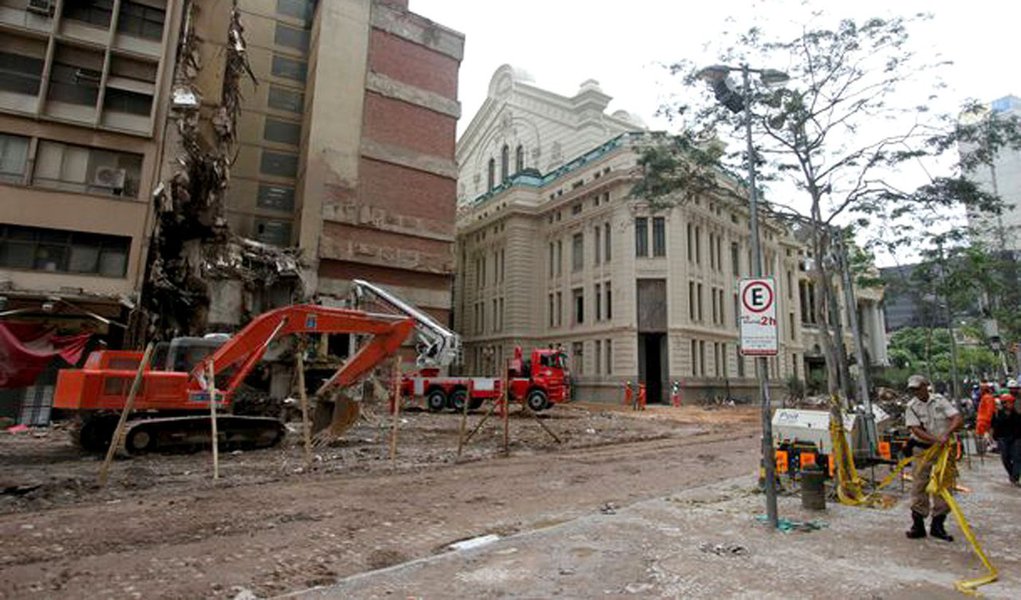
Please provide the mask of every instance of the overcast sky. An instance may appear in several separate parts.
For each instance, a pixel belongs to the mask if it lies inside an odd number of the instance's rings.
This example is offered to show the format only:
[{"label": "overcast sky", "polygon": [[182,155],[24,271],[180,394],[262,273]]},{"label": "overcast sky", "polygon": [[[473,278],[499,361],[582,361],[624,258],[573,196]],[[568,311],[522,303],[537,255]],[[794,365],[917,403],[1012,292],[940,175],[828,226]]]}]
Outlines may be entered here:
[{"label": "overcast sky", "polygon": [[911,30],[913,48],[927,60],[948,60],[954,63],[940,71],[948,87],[938,110],[954,113],[965,99],[988,101],[1010,94],[1021,95],[1021,69],[1017,68],[1021,11],[1012,2],[989,0],[948,1],[942,0],[857,0],[846,3],[791,0],[720,0],[705,2],[687,2],[672,0],[631,0],[624,2],[594,2],[590,0],[517,0],[513,3],[478,0],[410,0],[410,10],[466,35],[465,52],[460,71],[459,98],[463,109],[457,132],[462,133],[486,97],[489,81],[496,69],[507,62],[530,73],[539,87],[572,96],[585,79],[597,79],[604,92],[613,97],[608,111],[623,109],[640,116],[652,129],[671,129],[670,125],[654,114],[677,84],[661,66],[685,58],[704,65],[716,62],[713,50],[723,30],[743,30],[752,22],[771,32],[807,20],[813,8],[824,7],[832,16],[879,17],[929,12],[934,19]]}]

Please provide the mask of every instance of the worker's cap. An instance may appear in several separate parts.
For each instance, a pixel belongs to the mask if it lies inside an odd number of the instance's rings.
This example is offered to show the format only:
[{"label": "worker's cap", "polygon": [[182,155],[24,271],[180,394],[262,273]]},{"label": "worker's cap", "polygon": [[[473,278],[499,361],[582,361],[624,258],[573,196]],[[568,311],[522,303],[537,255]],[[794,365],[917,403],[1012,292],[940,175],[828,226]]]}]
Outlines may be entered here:
[{"label": "worker's cap", "polygon": [[1006,387],[1011,389],[1019,387],[1017,381],[1014,379],[1009,379]]},{"label": "worker's cap", "polygon": [[1015,401],[1015,397],[1011,394],[1005,393],[1000,395],[1000,401],[1009,404],[1013,404]]},{"label": "worker's cap", "polygon": [[929,381],[925,376],[918,374],[909,377],[907,384],[907,389],[915,389],[920,388],[924,386],[929,386]]}]

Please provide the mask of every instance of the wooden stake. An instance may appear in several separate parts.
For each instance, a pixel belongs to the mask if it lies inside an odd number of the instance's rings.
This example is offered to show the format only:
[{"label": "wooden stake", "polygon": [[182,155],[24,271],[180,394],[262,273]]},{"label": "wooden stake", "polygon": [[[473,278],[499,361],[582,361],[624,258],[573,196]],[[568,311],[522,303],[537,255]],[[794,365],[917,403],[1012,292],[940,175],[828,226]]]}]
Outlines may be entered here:
[{"label": "wooden stake", "polygon": [[459,443],[457,456],[459,460],[462,456],[462,452],[465,441],[465,433],[468,410],[468,407],[473,389],[473,380],[469,378],[467,397],[466,397],[462,407],[462,416],[460,424]]},{"label": "wooden stake", "polygon": [[537,413],[533,411],[525,404],[522,408],[527,411],[550,437],[559,444],[562,443],[558,436],[544,423]]},{"label": "wooden stake", "polygon": [[396,459],[398,430],[401,401],[401,356],[395,356],[393,367],[392,384],[392,427],[390,445],[390,457],[392,469],[396,467]]},{"label": "wooden stake", "polygon": [[219,475],[218,446],[218,436],[217,417],[216,394],[215,369],[213,362],[210,359],[207,363],[207,385],[209,400],[211,423],[211,440],[213,464],[213,479],[218,481]]},{"label": "wooden stake", "polygon": [[296,361],[297,377],[297,382],[299,393],[299,398],[302,417],[302,424],[304,444],[304,455],[306,470],[310,469],[312,464],[312,452],[311,425],[309,419],[309,409],[305,378],[304,357],[304,344],[299,344]]},{"label": "wooden stake", "polygon": [[499,399],[494,399],[494,402],[490,406],[487,412],[480,421],[465,438],[464,443],[466,446],[474,436],[482,427],[492,415],[493,411],[497,408]]},{"label": "wooden stake", "polygon": [[110,465],[117,450],[121,445],[128,416],[132,412],[135,400],[143,379],[143,374],[148,364],[154,349],[154,344],[150,342],[147,346],[138,367],[127,398],[116,427],[99,474],[99,486],[102,487],[106,484]]}]

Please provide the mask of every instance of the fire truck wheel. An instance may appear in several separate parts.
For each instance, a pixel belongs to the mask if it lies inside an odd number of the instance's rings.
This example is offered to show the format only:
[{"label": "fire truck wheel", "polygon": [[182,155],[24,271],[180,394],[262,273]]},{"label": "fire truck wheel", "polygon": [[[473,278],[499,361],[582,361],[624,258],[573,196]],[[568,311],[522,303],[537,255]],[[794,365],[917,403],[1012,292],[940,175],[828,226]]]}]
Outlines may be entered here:
[{"label": "fire truck wheel", "polygon": [[450,401],[451,406],[458,414],[464,410],[464,406],[467,399],[467,391],[463,389],[458,389],[452,393]]},{"label": "fire truck wheel", "polygon": [[434,412],[438,412],[444,409],[447,404],[447,399],[446,395],[442,389],[433,389],[428,395],[426,400],[429,411]]},{"label": "fire truck wheel", "polygon": [[548,406],[548,399],[545,392],[537,389],[530,392],[526,400],[528,408],[534,412],[539,412],[546,409]]}]

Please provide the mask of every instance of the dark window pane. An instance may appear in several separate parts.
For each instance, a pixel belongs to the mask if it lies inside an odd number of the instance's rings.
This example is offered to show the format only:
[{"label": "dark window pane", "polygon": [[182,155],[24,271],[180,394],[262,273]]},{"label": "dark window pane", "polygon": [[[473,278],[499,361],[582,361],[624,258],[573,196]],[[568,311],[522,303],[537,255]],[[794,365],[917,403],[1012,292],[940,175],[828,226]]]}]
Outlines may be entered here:
[{"label": "dark window pane", "polygon": [[288,111],[301,114],[303,112],[304,100],[302,92],[271,85],[269,89],[268,106],[275,109]]},{"label": "dark window pane", "polygon": [[55,272],[88,273],[122,277],[126,274],[127,258],[130,238],[114,236],[9,225],[0,230],[0,267],[31,269]]},{"label": "dark window pane", "polygon": [[309,47],[309,30],[305,29],[299,29],[287,26],[277,22],[275,29],[275,44],[307,52]]},{"label": "dark window pane", "polygon": [[264,138],[269,141],[293,145],[297,146],[300,142],[301,132],[301,124],[292,122],[278,120],[270,118],[266,118],[264,129]]},{"label": "dark window pane", "polygon": [[294,210],[294,188],[276,185],[262,184],[258,188],[257,203],[257,207],[290,212]]},{"label": "dark window pane", "polygon": [[665,219],[662,217],[653,217],[653,255],[657,257],[661,257],[666,255],[665,226]]},{"label": "dark window pane", "polygon": [[110,245],[106,243],[100,256],[99,267],[98,271],[100,275],[123,277],[126,272],[127,262],[128,244],[126,243]]},{"label": "dark window pane", "polygon": [[151,112],[152,100],[152,96],[108,87],[104,102],[104,106],[107,110],[135,114],[145,116],[149,116]]},{"label": "dark window pane", "polygon": [[0,181],[18,183],[22,181],[25,172],[29,142],[29,138],[4,134],[0,134]]},{"label": "dark window pane", "polygon": [[11,268],[16,268],[29,269],[33,268],[34,252],[35,245],[31,243],[18,242],[6,240],[0,240],[0,266]]},{"label": "dark window pane", "polygon": [[277,11],[279,14],[303,20],[307,22],[311,21],[313,14],[315,4],[315,0],[277,0]]},{"label": "dark window pane", "polygon": [[296,155],[274,152],[263,150],[261,160],[260,171],[265,174],[288,177],[296,177],[298,168],[298,156]]},{"label": "dark window pane", "polygon": [[306,78],[307,64],[303,61],[296,60],[274,54],[272,62],[272,74],[276,76],[282,77],[304,82]]},{"label": "dark window pane", "polygon": [[97,101],[99,84],[101,73],[94,70],[61,63],[53,63],[51,71],[51,77],[48,95],[49,100],[85,105],[95,105]]},{"label": "dark window pane", "polygon": [[0,52],[0,90],[23,94],[36,95],[39,91],[44,62],[42,59],[12,53]]},{"label": "dark window pane", "polygon": [[122,0],[121,8],[119,13],[117,30],[121,33],[154,40],[161,40],[163,31],[165,16],[164,10],[135,3],[128,0]]},{"label": "dark window pane", "polygon": [[255,223],[257,240],[266,243],[281,246],[290,246],[291,228],[290,222],[285,221],[256,219]]},{"label": "dark window pane", "polygon": [[636,256],[640,257],[644,257],[648,256],[648,219],[644,217],[635,218],[635,240]]},{"label": "dark window pane", "polygon": [[70,0],[64,2],[63,13],[64,18],[85,22],[99,27],[108,28],[112,17],[113,0]]}]

